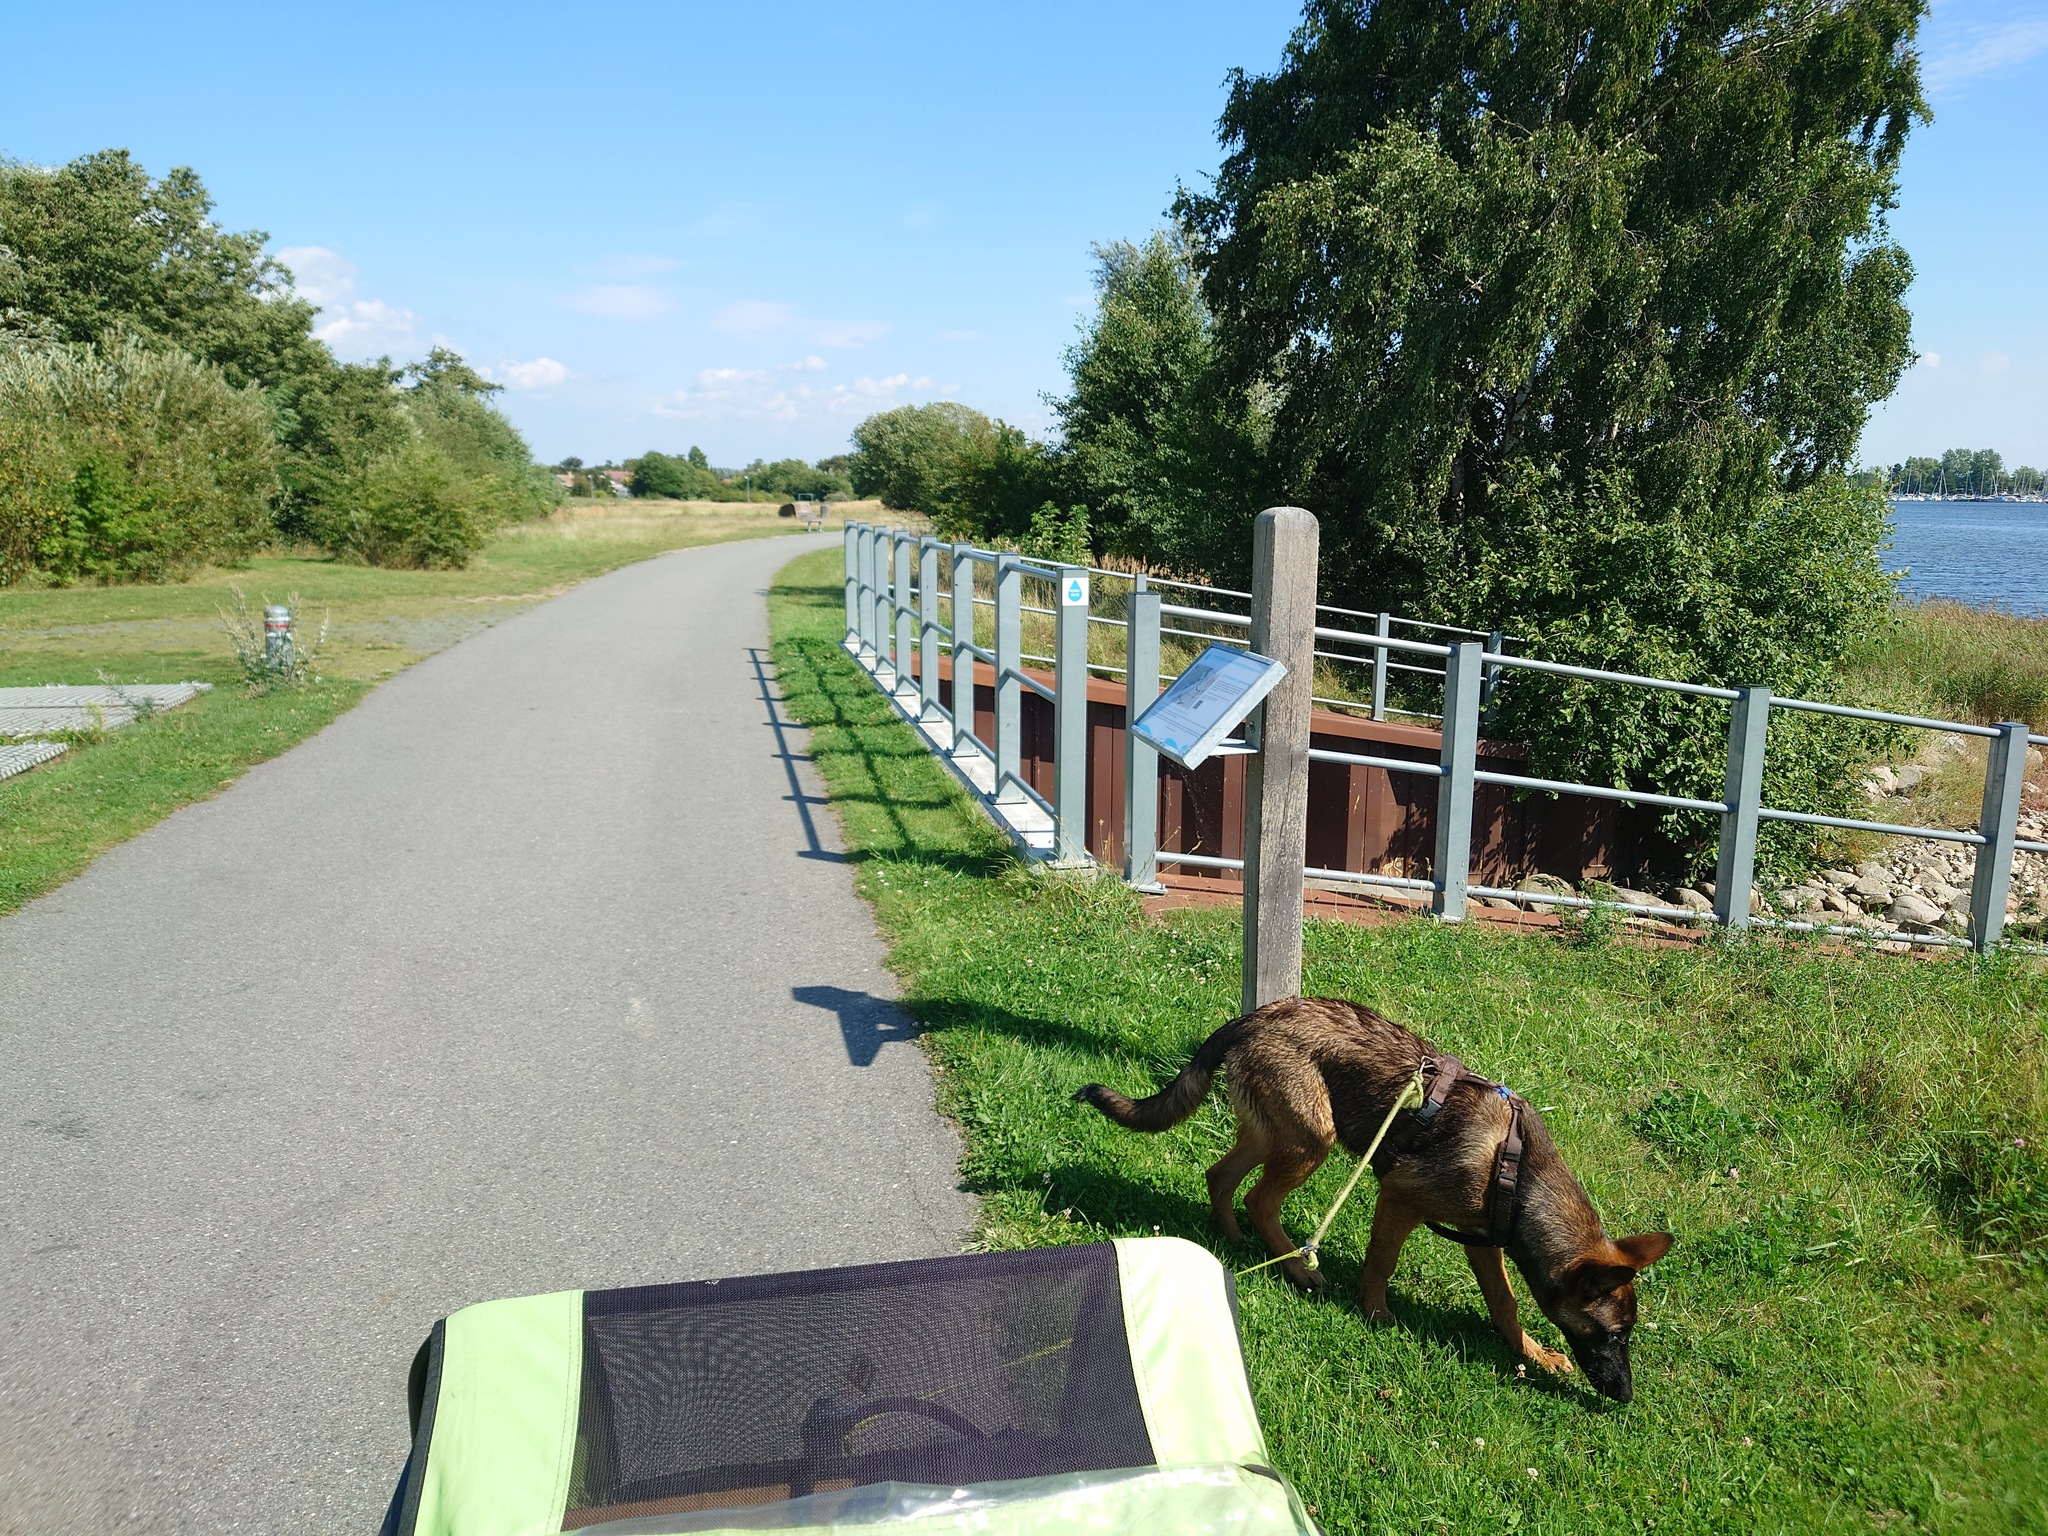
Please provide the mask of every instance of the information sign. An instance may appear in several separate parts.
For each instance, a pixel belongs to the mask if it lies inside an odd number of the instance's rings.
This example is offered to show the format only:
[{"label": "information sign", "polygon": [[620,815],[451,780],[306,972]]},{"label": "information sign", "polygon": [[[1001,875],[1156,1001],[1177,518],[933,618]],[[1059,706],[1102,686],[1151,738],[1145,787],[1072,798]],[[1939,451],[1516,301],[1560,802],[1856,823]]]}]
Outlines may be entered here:
[{"label": "information sign", "polygon": [[1220,742],[1284,678],[1286,669],[1279,661],[1213,641],[1155,702],[1142,713],[1132,728],[1138,737],[1180,766],[1192,769],[1211,756]]},{"label": "information sign", "polygon": [[1089,603],[1090,577],[1086,574],[1066,576],[1061,586],[1060,601],[1063,607],[1087,607]]}]

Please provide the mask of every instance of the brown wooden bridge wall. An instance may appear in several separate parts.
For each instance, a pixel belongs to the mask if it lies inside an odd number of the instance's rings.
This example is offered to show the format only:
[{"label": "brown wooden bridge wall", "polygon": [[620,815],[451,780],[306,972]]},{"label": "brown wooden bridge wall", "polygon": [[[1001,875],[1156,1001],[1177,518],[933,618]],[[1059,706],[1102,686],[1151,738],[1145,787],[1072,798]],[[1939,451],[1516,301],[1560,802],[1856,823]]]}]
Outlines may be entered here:
[{"label": "brown wooden bridge wall", "polygon": [[[1437,779],[1352,764],[1317,762],[1310,764],[1307,855],[1310,867],[1427,879],[1433,859]],[[1625,831],[1615,803],[1518,792],[1482,783],[1475,790],[1472,883],[1508,887],[1538,870],[1577,880],[1614,874]],[[1158,822],[1160,849],[1241,860],[1243,856],[1245,756],[1214,757],[1192,772],[1160,760]],[[1088,849],[1108,867],[1122,868],[1126,693],[1121,683],[1089,679]],[[1318,710],[1311,717],[1314,748],[1433,763],[1441,753],[1439,731]],[[1021,775],[1049,801],[1054,789],[1054,706],[1022,689]],[[976,663],[973,733],[985,743],[994,737],[993,669]],[[1482,740],[1476,754],[1482,771],[1527,772],[1526,746]],[[1237,871],[1161,865],[1169,875],[1237,885]],[[941,660],[940,697],[950,710],[953,690],[950,660]],[[1031,672],[1050,687],[1050,673]]]}]

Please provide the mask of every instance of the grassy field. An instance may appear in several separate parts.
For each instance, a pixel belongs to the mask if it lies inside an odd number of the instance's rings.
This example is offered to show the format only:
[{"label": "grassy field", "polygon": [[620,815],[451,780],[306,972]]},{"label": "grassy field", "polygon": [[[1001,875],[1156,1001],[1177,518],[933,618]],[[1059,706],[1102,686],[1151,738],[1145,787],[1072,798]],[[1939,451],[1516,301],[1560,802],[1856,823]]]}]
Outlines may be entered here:
[{"label": "grassy field", "polygon": [[[1333,1229],[1328,1299],[1304,1300],[1268,1271],[1240,1281],[1247,1362],[1276,1456],[1330,1532],[2048,1532],[2048,1443],[2039,1426],[2048,1361],[2047,977],[2011,958],[1932,960],[1763,943],[1643,949],[1583,929],[1561,940],[1416,921],[1380,928],[1310,925],[1307,989],[1370,1002],[1513,1085],[1539,1106],[1612,1230],[1670,1229],[1679,1245],[1643,1282],[1634,1403],[1618,1408],[1571,1379],[1517,1381],[1459,1252],[1423,1233],[1413,1239],[1392,1287],[1400,1328],[1368,1328],[1352,1295],[1372,1201],[1363,1193]],[[1085,1080],[1148,1089],[1235,1009],[1240,935],[1233,915],[1209,911],[1152,918],[1115,882],[1029,876],[836,645],[841,609],[834,553],[792,567],[771,600],[780,678],[835,802],[940,1078],[941,1104],[961,1125],[985,1245],[1013,1247],[1161,1231],[1204,1243],[1235,1268],[1266,1255],[1225,1245],[1211,1226],[1200,1175],[1229,1140],[1218,1102],[1162,1138],[1133,1136],[1067,1100]],[[1348,1171],[1336,1158],[1289,1206],[1294,1231],[1311,1227]],[[1525,1322],[1555,1347],[1556,1333],[1525,1304]]]},{"label": "grassy field", "polygon": [[[211,571],[190,582],[159,586],[0,589],[0,685],[206,681],[215,689],[182,709],[78,741],[70,755],[0,784],[0,913],[8,912],[79,873],[95,856],[322,728],[386,675],[589,577],[674,548],[789,532],[768,505],[638,502],[617,505],[577,503],[548,520],[506,528],[469,569],[439,572],[381,570],[318,558],[262,557],[240,569]],[[295,601],[298,639],[308,644],[327,626],[313,686],[250,693],[220,617],[238,590],[255,610],[265,601]]]}]

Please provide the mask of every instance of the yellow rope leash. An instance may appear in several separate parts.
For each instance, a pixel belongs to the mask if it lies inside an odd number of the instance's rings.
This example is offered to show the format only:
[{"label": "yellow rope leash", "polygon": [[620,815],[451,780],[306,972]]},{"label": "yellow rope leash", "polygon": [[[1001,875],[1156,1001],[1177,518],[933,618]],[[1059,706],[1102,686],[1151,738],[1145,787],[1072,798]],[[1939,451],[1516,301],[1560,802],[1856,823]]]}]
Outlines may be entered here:
[{"label": "yellow rope leash", "polygon": [[1302,1258],[1307,1269],[1314,1271],[1319,1267],[1318,1255],[1322,1242],[1340,1211],[1353,1192],[1380,1146],[1395,1116],[1404,1108],[1419,1107],[1424,1101],[1424,1073],[1419,1066],[1384,1118],[1371,1143],[1359,1160],[1350,1177],[1311,1238],[1306,1243],[1287,1253],[1235,1272],[1238,1278],[1296,1257]]}]

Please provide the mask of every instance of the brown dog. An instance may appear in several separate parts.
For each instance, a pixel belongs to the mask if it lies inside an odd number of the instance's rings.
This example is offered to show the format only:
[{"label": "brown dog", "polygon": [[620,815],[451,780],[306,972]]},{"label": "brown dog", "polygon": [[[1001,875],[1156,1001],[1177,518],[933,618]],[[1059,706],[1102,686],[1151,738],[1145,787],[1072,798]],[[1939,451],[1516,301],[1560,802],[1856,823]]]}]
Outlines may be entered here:
[{"label": "brown dog", "polygon": [[[1493,1323],[1512,1351],[1547,1370],[1570,1371],[1570,1361],[1524,1333],[1502,1258],[1513,1257],[1542,1312],[1559,1327],[1593,1386],[1623,1403],[1633,1395],[1628,1342],[1636,1317],[1633,1277],[1669,1251],[1670,1234],[1644,1234],[1611,1241],[1534,1109],[1483,1078],[1466,1075],[1419,1037],[1366,1008],[1331,998],[1276,1002],[1228,1023],[1209,1037],[1171,1083],[1137,1102],[1094,1083],[1074,1095],[1128,1129],[1157,1133],[1183,1121],[1200,1106],[1219,1067],[1225,1069],[1238,1127],[1236,1143],[1206,1174],[1215,1218],[1230,1239],[1242,1239],[1232,1201],[1254,1167],[1264,1174],[1245,1200],[1246,1211],[1276,1256],[1296,1249],[1279,1220],[1282,1205],[1338,1145],[1362,1154],[1415,1071],[1424,1068],[1439,1112],[1405,1110],[1395,1117],[1373,1166],[1381,1185],[1361,1280],[1361,1301],[1370,1318],[1391,1323],[1385,1290],[1407,1237],[1423,1222],[1463,1242]],[[1301,1288],[1320,1287],[1321,1275],[1292,1257],[1281,1268]]]}]

